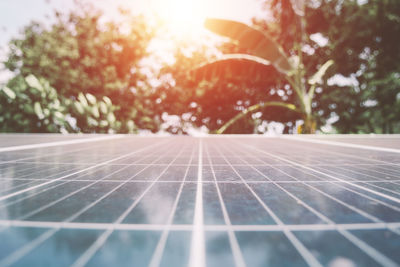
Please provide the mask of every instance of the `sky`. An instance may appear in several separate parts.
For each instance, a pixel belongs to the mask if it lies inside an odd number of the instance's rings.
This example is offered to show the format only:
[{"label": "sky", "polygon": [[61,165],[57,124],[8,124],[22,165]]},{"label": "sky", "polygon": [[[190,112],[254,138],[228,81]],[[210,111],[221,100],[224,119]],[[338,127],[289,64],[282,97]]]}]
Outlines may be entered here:
[{"label": "sky", "polygon": [[[96,6],[104,10],[107,16],[114,17],[119,6],[130,8],[134,14],[157,12],[174,15],[177,10],[172,10],[165,7],[165,3],[171,4],[176,8],[183,3],[193,2],[198,7],[203,10],[203,16],[224,18],[237,20],[245,22],[249,22],[252,17],[261,15],[261,0],[85,0],[92,3]],[[74,5],[72,0],[0,0],[0,47],[3,47],[12,37],[16,36],[21,29],[31,21],[35,20],[47,23],[51,22],[51,13],[55,9],[66,11],[71,9]]]},{"label": "sky", "polygon": [[[262,3],[266,0],[84,0],[93,4],[104,11],[106,17],[113,18],[117,15],[118,6],[130,9],[133,14],[143,14],[160,13],[165,16],[175,19],[183,14],[182,20],[176,20],[177,23],[186,23],[185,20],[190,20],[200,13],[202,18],[208,17],[212,17],[237,20],[247,23],[254,17],[266,17],[266,11],[262,9]],[[23,27],[27,25],[33,20],[47,24],[51,24],[54,9],[60,10],[66,12],[74,8],[73,0],[0,0],[0,62],[4,60],[7,53],[7,44],[11,38],[16,37]],[[4,84],[11,76],[12,74],[0,68],[0,85]],[[345,80],[342,76],[339,80]]]},{"label": "sky", "polygon": [[[231,19],[249,23],[251,19],[256,16],[260,17],[265,14],[261,7],[263,0],[82,0],[93,4],[94,6],[103,10],[106,17],[112,19],[117,16],[119,7],[129,8],[133,14],[146,14],[150,15],[156,13],[174,21],[175,25],[180,24],[186,24],[193,21],[196,17],[202,19],[206,17],[213,17]],[[74,0],[0,0],[0,62],[5,60],[7,52],[7,44],[13,38],[18,37],[23,28],[33,20],[46,24],[51,24],[54,9],[60,10],[66,13],[70,10],[74,8]],[[4,83],[10,78],[11,74],[0,67],[0,85]]]}]

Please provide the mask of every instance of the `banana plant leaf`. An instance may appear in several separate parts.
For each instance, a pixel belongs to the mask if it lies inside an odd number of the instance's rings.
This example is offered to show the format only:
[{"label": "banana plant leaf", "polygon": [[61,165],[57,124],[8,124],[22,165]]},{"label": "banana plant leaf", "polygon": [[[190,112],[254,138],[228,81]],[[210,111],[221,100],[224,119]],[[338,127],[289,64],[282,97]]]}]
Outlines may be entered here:
[{"label": "banana plant leaf", "polygon": [[220,35],[228,37],[238,42],[239,46],[247,50],[249,54],[259,57],[271,62],[274,67],[280,72],[286,74],[290,74],[293,68],[283,50],[271,37],[264,33],[245,24],[238,22],[229,20],[217,19],[207,19],[204,26],[211,31]]},{"label": "banana plant leaf", "polygon": [[323,64],[318,70],[308,81],[308,82],[310,85],[314,85],[318,83],[321,83],[322,81],[323,76],[325,75],[327,71],[334,63],[334,61],[333,60],[329,60]]},{"label": "banana plant leaf", "polygon": [[228,54],[217,60],[205,63],[192,70],[194,78],[198,81],[202,80],[225,79],[236,79],[243,82],[247,81],[265,83],[270,83],[276,80],[278,75],[280,75],[272,65],[265,59],[254,56],[243,54]]}]

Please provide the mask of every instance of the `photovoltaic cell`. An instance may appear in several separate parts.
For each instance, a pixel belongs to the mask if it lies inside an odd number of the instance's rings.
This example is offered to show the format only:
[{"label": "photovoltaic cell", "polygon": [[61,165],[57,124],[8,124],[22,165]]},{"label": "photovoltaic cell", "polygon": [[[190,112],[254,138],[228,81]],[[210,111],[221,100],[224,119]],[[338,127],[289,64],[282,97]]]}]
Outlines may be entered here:
[{"label": "photovoltaic cell", "polygon": [[275,137],[249,136],[159,137],[85,135],[17,135],[7,134],[0,137],[0,266],[229,266],[400,266],[400,136],[289,136]]}]

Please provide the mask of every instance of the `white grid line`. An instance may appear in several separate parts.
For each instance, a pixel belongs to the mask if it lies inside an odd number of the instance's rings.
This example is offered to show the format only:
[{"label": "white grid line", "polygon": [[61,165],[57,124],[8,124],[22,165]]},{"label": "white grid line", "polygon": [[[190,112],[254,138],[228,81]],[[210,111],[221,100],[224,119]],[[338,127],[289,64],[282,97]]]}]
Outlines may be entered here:
[{"label": "white grid line", "polygon": [[[223,183],[232,184],[243,184],[249,189],[264,208],[275,220],[279,219],[252,189],[248,184],[267,183],[272,183],[288,194],[291,198],[296,198],[295,196],[283,188],[280,184],[292,184],[301,183],[306,185],[315,191],[319,192],[338,203],[351,209],[357,213],[374,221],[371,223],[336,224],[325,217],[327,224],[288,225],[281,222],[282,225],[251,225],[233,225],[226,223],[226,225],[204,225],[204,219],[197,226],[201,225],[202,240],[199,244],[203,246],[201,253],[203,253],[202,259],[205,259],[204,252],[204,231],[225,231],[236,239],[234,233],[236,231],[281,231],[285,234],[290,233],[289,239],[296,248],[301,250],[300,254],[307,257],[309,252],[291,232],[294,231],[337,231],[345,237],[356,246],[382,264],[388,266],[397,266],[396,263],[366,243],[349,232],[351,230],[365,230],[382,229],[392,231],[398,234],[400,233],[400,222],[390,223],[386,223],[365,211],[342,201],[331,195],[309,184],[316,183],[330,183],[343,188],[348,191],[388,207],[393,208],[398,211],[399,208],[349,188],[343,185],[347,184],[354,186],[378,196],[383,197],[372,189],[366,190],[363,185],[369,185],[383,190],[388,192],[393,190],[386,189],[379,186],[381,182],[394,183],[398,180],[382,180],[378,177],[372,177],[376,180],[359,180],[347,181],[328,174],[315,169],[318,166],[352,166],[368,166],[368,164],[302,164],[295,161],[301,161],[300,154],[288,159],[284,158],[290,155],[278,156],[283,153],[274,153],[268,156],[277,158],[279,162],[285,161],[289,164],[251,164],[243,159],[262,161],[256,156],[249,157],[225,155],[220,151],[219,144],[216,146],[222,157],[209,156],[210,165],[199,162],[197,181],[186,181],[187,172],[191,166],[196,166],[196,164],[174,164],[176,157],[168,164],[104,164],[107,165],[120,165],[124,166],[119,171],[130,166],[143,165],[147,168],[153,166],[166,166],[166,168],[155,181],[143,180],[96,180],[99,182],[107,182],[120,183],[111,191],[113,192],[124,184],[128,183],[145,182],[151,184],[142,194],[133,208],[127,210],[132,210],[136,205],[147,193],[155,183],[180,183],[179,190],[166,224],[159,225],[155,224],[122,224],[123,219],[114,223],[83,223],[71,222],[67,220],[59,222],[51,222],[25,221],[20,219],[14,220],[0,220],[0,231],[10,227],[29,227],[52,228],[37,238],[2,261],[0,261],[0,265],[2,266],[3,261],[10,263],[14,262],[46,240],[61,228],[82,229],[90,229],[105,230],[105,233],[91,246],[99,245],[90,252],[94,252],[86,258],[86,263],[94,254],[106,241],[109,235],[115,230],[145,230],[164,231],[153,254],[153,258],[156,258],[154,266],[158,266],[162,257],[169,231],[190,231],[196,233],[196,223],[188,225],[173,225],[172,220],[175,213],[184,183],[190,183],[197,184],[196,207],[197,209],[198,197],[203,195],[197,191],[202,191],[202,185],[206,183],[214,183],[219,191],[218,185]],[[285,173],[278,166],[293,166],[300,169],[306,169],[305,173],[318,177],[315,173],[321,174],[336,180],[323,181],[325,180],[302,181],[298,179],[295,181],[246,181],[234,168],[240,166],[249,166],[268,179],[270,179],[254,167],[259,166],[265,166],[273,168]],[[217,181],[214,172],[214,181],[207,181],[203,180],[200,166],[209,166],[213,169],[214,166],[230,166],[241,179],[241,181]],[[162,175],[172,164],[175,166],[183,166],[187,167],[183,181],[158,181]],[[107,194],[71,216],[76,217],[108,196]],[[0,182],[6,180],[49,181],[49,179],[24,179],[23,176],[18,178],[0,178]],[[50,187],[53,188],[69,182],[93,182],[93,180],[62,179],[63,183]],[[236,250],[233,254],[237,265],[240,265],[240,260],[237,259],[237,249],[241,254],[240,249],[236,241],[237,248],[234,248],[230,239],[232,250]],[[384,161],[371,159],[371,161],[386,163],[384,164],[372,164],[375,166],[389,166],[394,168],[395,163],[388,163]],[[211,158],[219,159],[223,159],[229,164],[211,164]],[[263,154],[269,153],[249,145],[241,145],[244,147],[251,148],[253,152],[256,150]],[[321,218],[325,216],[309,206],[305,206],[312,212]],[[337,152],[325,151],[325,153],[346,155],[349,159],[349,155]],[[329,160],[329,156],[322,159],[312,158],[312,161],[319,160]],[[221,194],[219,196],[220,202],[224,205]],[[247,163],[245,164],[237,164],[237,160]],[[240,153],[250,153],[247,151],[239,150]],[[350,158],[358,158],[360,157],[350,155]],[[199,156],[199,161],[202,161],[203,156]],[[108,236],[101,238],[108,232]],[[205,150],[207,154],[206,145],[204,144]],[[212,142],[212,138],[206,140]],[[47,192],[47,188],[41,192]],[[225,214],[229,218],[225,208]],[[371,183],[377,183],[377,185],[369,184]],[[230,163],[231,159],[235,164]],[[296,178],[287,173],[290,177]],[[351,172],[358,173],[356,170]],[[201,204],[201,212],[203,208]],[[355,178],[347,177],[351,179]],[[3,226],[7,228],[1,228]]]},{"label": "white grid line", "polygon": [[[242,267],[246,266],[241,250],[236,237],[233,231],[234,230],[228,230],[227,233],[228,233],[228,237],[232,252],[235,264],[238,267]],[[222,210],[224,221],[227,226],[228,227],[232,226],[226,207],[219,187],[213,165],[212,166],[210,155],[207,147],[206,153],[211,169],[216,188],[219,201]]]},{"label": "white grid line", "polygon": [[[167,240],[169,235],[169,231],[166,227],[163,231],[160,238],[155,250],[153,253],[152,258],[150,262],[149,267],[156,267],[160,265],[164,251]],[[172,225],[173,221],[176,211],[183,189],[190,168],[190,164],[186,167],[185,173],[183,179],[180,186],[171,211],[167,222],[167,227]],[[190,163],[193,161],[195,150],[193,146],[192,151],[192,153],[190,157]]]},{"label": "white grid line", "polygon": [[2,260],[0,260],[0,266],[10,266],[32,250],[33,249],[38,246],[59,230],[57,229],[50,229],[31,242],[28,243],[21,248],[15,251]]},{"label": "white grid line", "polygon": [[[276,169],[279,171],[297,180],[306,186],[323,195],[348,208],[373,221],[377,222],[381,222],[381,220],[376,217],[361,210],[338,199],[323,191],[307,183],[299,180],[295,177],[282,170]],[[337,186],[339,186],[344,189],[344,190],[349,191],[371,200],[375,202],[383,205],[387,207],[391,208],[395,211],[400,211],[400,209],[394,206],[384,202],[375,199],[366,195],[350,189],[344,186],[340,185]],[[316,175],[308,172],[304,172],[306,173],[313,176],[317,177]]]},{"label": "white grid line", "polygon": [[22,201],[28,198],[35,196],[52,189],[67,183],[71,181],[66,181],[62,180],[64,181],[58,184],[54,185],[53,185],[47,188],[45,188],[42,190],[38,191],[33,194],[29,195],[27,195],[24,197],[16,199],[15,200],[3,203],[1,203],[0,208],[3,208],[14,204]]},{"label": "white grid line", "polygon": [[375,146],[371,146],[356,144],[332,141],[320,140],[304,138],[301,138],[293,136],[282,136],[281,138],[298,141],[303,142],[307,142],[311,143],[327,145],[343,147],[360,149],[367,150],[372,150],[382,152],[396,153],[400,153],[400,149],[395,149],[380,147]]},{"label": "white grid line", "polygon": [[2,152],[6,152],[31,149],[44,148],[57,146],[86,143],[93,142],[123,138],[125,136],[119,135],[112,135],[110,136],[106,136],[91,138],[87,138],[74,140],[62,141],[56,141],[47,143],[43,143],[27,145],[14,146],[8,147],[0,148],[0,153]]},{"label": "white grid line", "polygon": [[[391,259],[382,254],[378,251],[355,236],[348,232],[343,231],[345,230],[340,230],[339,232],[350,241],[358,247],[368,255],[369,255],[374,259],[378,261],[381,265],[386,266],[398,266]],[[281,156],[274,155],[265,151],[249,145],[243,145],[239,143],[241,145],[250,149],[259,151],[265,154],[270,156],[292,164],[299,167],[314,171],[318,173],[323,174],[322,172],[316,171],[306,166],[302,166],[302,165],[298,163],[285,158],[279,157]],[[394,228],[389,228],[390,231]]]},{"label": "white grid line", "polygon": [[[193,225],[189,224],[175,224],[169,225],[165,224],[144,224],[102,223],[64,222],[38,221],[3,220],[0,220],[0,226],[5,227],[10,227],[49,228],[72,229],[103,230],[107,230],[111,229],[116,230],[138,230],[161,231],[165,230],[172,231],[193,231]],[[388,230],[392,228],[400,228],[400,222],[394,223],[364,223],[332,224],[297,224],[293,225],[289,224],[281,225],[274,224],[270,225],[204,225],[204,230],[207,231],[279,231],[287,230],[292,231],[327,231],[350,230]]]},{"label": "white grid line", "polygon": [[[68,154],[80,152],[93,149],[96,145],[90,144],[89,144],[83,147],[81,147],[68,150],[63,149],[61,152],[48,152],[44,155],[40,156],[36,155],[22,158],[0,162],[0,166],[3,164],[9,164],[9,163],[13,164],[17,164],[22,163],[22,164],[27,163],[43,163],[36,160],[40,158],[44,158],[53,157],[59,155],[66,155]],[[47,162],[47,164],[54,164],[54,161],[50,162]],[[30,160],[28,159],[35,159],[35,161],[27,161],[25,160]],[[57,164],[61,164],[58,161]],[[96,163],[92,163],[91,165],[92,165]],[[69,164],[74,164],[72,163],[71,163]]]},{"label": "white grid line", "polygon": [[[387,182],[393,184],[394,184],[398,185],[389,179],[387,180],[386,180],[383,178],[378,177],[371,175],[362,173],[353,169],[348,169],[340,167],[336,167],[339,169],[344,170],[344,171],[353,173],[358,174],[369,177],[374,178],[378,178],[379,180]],[[400,192],[398,192],[385,188],[374,185],[370,185],[379,188],[383,190],[400,196]],[[390,176],[396,179],[400,177],[398,176],[397,176],[385,174],[381,172],[375,172],[382,175]],[[348,179],[357,180],[347,176],[349,175],[341,174],[344,176],[350,178]],[[325,168],[320,168],[325,170],[327,169]],[[369,170],[369,171],[374,172],[373,170]],[[367,183],[368,185],[368,182],[364,182]]]},{"label": "white grid line", "polygon": [[[304,206],[322,220],[329,224],[335,225],[334,224],[331,220],[321,213],[313,208],[290,192],[280,185],[281,184],[273,180],[268,176],[263,173],[253,166],[248,163],[247,164],[247,165],[259,173],[259,174],[267,179],[273,184],[292,198],[298,203]],[[297,181],[295,182],[304,183],[301,181]],[[242,160],[245,162],[247,161]]]},{"label": "white grid line", "polygon": [[[305,149],[306,149],[311,152],[321,152],[317,154],[324,155],[328,155],[332,156],[332,157],[336,155],[341,157],[343,159],[345,158],[350,159],[354,159],[359,161],[363,161],[379,163],[384,165],[388,165],[396,167],[398,167],[400,164],[386,161],[378,159],[368,158],[352,154],[335,151],[325,149],[311,146],[311,147],[304,144],[298,144],[290,144],[291,147],[294,147],[301,151]],[[337,163],[333,164],[337,166]],[[357,161],[354,162],[357,163]],[[354,163],[350,164],[351,165]]]},{"label": "white grid line", "polygon": [[[62,228],[57,228],[59,229],[51,230],[47,231],[35,239],[25,245],[21,248],[15,251],[4,259],[0,261],[0,266],[8,266],[12,264],[16,261],[21,258],[43,242],[49,238],[59,230]],[[81,214],[93,206],[97,203],[102,199],[106,197],[104,195],[103,197],[90,204],[79,211],[65,220],[64,223],[68,223],[76,218]],[[59,202],[66,198],[64,196],[61,200],[59,199],[44,206],[46,208],[55,204]],[[39,211],[45,209],[42,207],[37,210],[35,210],[33,214]],[[69,196],[82,190],[78,190],[67,196]],[[131,179],[134,177],[146,168],[144,169],[134,175]],[[32,212],[28,215],[22,216],[23,217],[29,217]],[[113,192],[109,192],[107,196]],[[164,155],[160,155],[159,158],[160,158]],[[111,172],[107,177],[112,174]],[[155,160],[154,161],[158,160],[158,158]],[[126,166],[125,168],[130,167]],[[122,186],[122,184],[119,186],[118,187]],[[4,230],[6,229],[2,229],[2,231]],[[147,166],[150,167],[151,165]]]},{"label": "white grid line", "polygon": [[[383,223],[383,221],[374,216],[367,213],[334,197],[333,197],[321,190],[310,185],[308,185],[308,181],[302,181],[280,169],[274,168],[278,171],[283,173],[293,178],[298,182],[303,184],[320,193],[340,204],[349,208],[363,216],[375,222]],[[335,223],[329,219],[324,215],[323,215],[299,199],[278,184],[276,182],[275,185],[279,187],[292,197],[297,201],[302,204],[310,210],[321,218],[329,223]],[[353,190],[352,190],[337,183],[330,182],[328,183],[336,184],[346,190],[362,196],[375,202],[384,205],[397,211],[400,211],[400,209],[396,207],[381,201],[375,199]],[[253,168],[263,176],[269,179],[268,177],[255,168],[249,164],[249,166]],[[311,175],[317,177],[316,175],[308,172],[304,172]],[[398,231],[395,232],[398,233]]]},{"label": "white grid line", "polygon": [[205,251],[204,228],[203,205],[203,187],[201,182],[202,180],[202,167],[203,149],[202,140],[203,139],[199,138],[199,142],[198,162],[197,185],[194,216],[193,228],[189,261],[189,267],[205,267]]},{"label": "white grid line", "polygon": [[[54,157],[58,155],[62,155],[63,156],[62,160],[65,161],[69,159],[65,155],[71,154],[72,159],[75,163],[67,163],[70,164],[76,164],[76,158],[75,159],[76,152],[88,151],[90,155],[94,153],[98,153],[98,144],[85,144],[83,148],[82,147],[71,149],[68,147],[63,147],[62,152],[54,152],[48,151],[43,155],[37,155],[6,161],[0,163],[1,164],[10,163],[14,164],[33,163],[38,163],[55,164]],[[112,140],[113,144],[117,144],[117,145],[126,143],[126,139],[122,138],[123,139]],[[83,163],[81,162],[77,165],[94,165],[99,162],[93,162]],[[37,161],[37,159],[46,159],[47,157],[53,160],[46,162],[41,161]],[[32,162],[28,161],[24,162],[24,161],[29,159],[36,159]],[[57,160],[56,164],[63,164]],[[135,146],[133,149],[137,149]],[[97,148],[94,151],[93,148]],[[115,164],[118,165],[120,164]]]},{"label": "white grid line", "polygon": [[[322,267],[322,265],[314,256],[297,238],[292,232],[285,229],[283,231],[285,235],[309,266],[313,266]],[[260,198],[253,189],[249,186],[241,175],[237,171],[231,164],[230,166],[237,176],[239,176],[243,183],[252,194],[268,213],[278,225],[285,225],[279,218]],[[216,148],[219,153],[225,160],[229,165],[229,161],[226,158],[221,152],[219,148]]]},{"label": "white grid line", "polygon": [[[92,179],[85,180],[75,179],[71,180],[63,179],[63,183],[57,184],[57,185],[46,188],[44,190],[38,191],[33,194],[25,196],[25,197],[14,200],[15,201],[8,202],[5,204],[0,205],[0,207],[5,207],[28,198],[33,197],[41,193],[54,188],[68,183],[73,181],[78,182],[94,182],[94,180]],[[99,182],[110,181],[108,182],[113,182],[116,180],[106,180],[105,178],[109,177],[111,175],[108,175],[99,180]],[[41,180],[50,181],[52,179],[30,179],[34,181],[39,180]],[[89,174],[81,174],[77,177],[87,176]],[[124,168],[129,167],[129,165],[125,167],[118,170],[117,171],[123,170]],[[117,182],[126,182],[126,180],[120,180]],[[145,169],[152,165],[151,163],[146,165],[148,166]],[[148,180],[144,180],[142,181],[149,182]],[[10,178],[12,180],[16,180],[18,179],[14,179]],[[154,155],[157,152],[153,152]],[[133,181],[128,181],[131,182]]]},{"label": "white grid line", "polygon": [[395,197],[390,196],[374,190],[355,184],[351,181],[347,181],[332,175],[319,171],[308,166],[303,165],[300,163],[275,155],[253,146],[246,145],[244,146],[253,149],[277,159],[279,159],[285,162],[290,163],[295,166],[320,174],[338,181],[349,184],[364,190],[380,196],[391,200],[395,202],[400,203],[400,199]]},{"label": "white grid line", "polygon": [[[304,183],[302,182],[311,183],[331,183],[338,184],[345,183],[341,181],[329,180],[292,180],[272,181],[264,180],[266,181],[254,180],[246,180],[247,183]],[[0,182],[4,182],[17,180],[40,181],[48,181],[52,179],[37,179],[21,178],[23,179],[15,178],[0,178]],[[357,181],[359,180],[351,182],[365,184],[366,182],[371,183],[380,183],[389,182],[393,180],[373,180]],[[74,182],[90,182],[94,179],[63,179],[63,181]],[[105,179],[100,182],[109,183],[118,183],[125,182],[125,180],[114,179],[110,180],[109,179]],[[157,181],[160,183],[181,183],[181,180],[165,180],[163,181]],[[242,183],[239,181],[235,181],[228,180],[224,181],[217,181],[217,183],[234,183],[232,184]],[[128,182],[133,183],[140,182],[138,183],[148,182],[152,182],[148,180],[141,180],[139,179],[130,181]],[[200,183],[214,183],[214,180],[204,180]],[[186,181],[186,183],[198,183],[198,181]],[[151,165],[152,166],[158,166],[151,164],[144,165],[145,166]],[[394,180],[396,181],[400,181],[400,180]],[[251,165],[252,167],[255,165]]]},{"label": "white grid line", "polygon": [[97,168],[101,166],[106,165],[111,162],[124,158],[128,157],[144,150],[145,150],[149,149],[166,142],[166,141],[158,143],[157,143],[129,153],[110,160],[105,161],[95,165],[69,174],[38,185],[25,189],[0,197],[0,201],[4,200],[9,198],[32,190],[51,183],[83,172],[89,170]]},{"label": "white grid line", "polygon": [[[400,193],[399,193],[395,191],[380,187],[380,186],[375,185],[371,184],[367,181],[354,180],[350,177],[346,175],[342,174],[341,175],[343,176],[350,179],[355,182],[362,184],[368,185],[386,191],[400,196]],[[344,187],[346,190],[354,192],[363,196],[367,198],[371,198],[364,194],[357,192],[346,187]],[[334,171],[330,170],[322,169],[324,168],[318,168],[329,173],[334,173]],[[382,205],[388,205],[391,207],[393,207],[394,206],[384,202],[381,203],[386,203]],[[392,181],[388,181],[380,180],[380,182],[385,182],[389,183]],[[373,198],[375,201],[380,202],[380,201]],[[308,173],[311,175],[315,176],[315,174]]]},{"label": "white grid line", "polygon": [[[94,165],[98,163],[94,162],[73,162],[66,161],[60,162],[58,160],[56,164],[54,161],[24,161],[16,160],[14,161],[8,161],[2,163],[8,163],[21,165],[26,164],[55,165],[53,164],[62,165],[72,165],[81,166]],[[306,163],[302,165],[309,166],[329,166],[333,167],[340,166],[346,166],[350,167],[357,166],[371,166],[371,163],[312,163],[308,164]],[[251,165],[258,166],[291,166],[290,164],[280,163],[273,163],[275,164],[267,163],[253,164]],[[106,165],[114,166],[125,165],[147,165],[147,163],[111,163]],[[379,167],[397,167],[387,163],[374,163],[373,166]],[[213,163],[212,166],[227,166],[228,164]],[[161,166],[165,166],[169,164],[165,163],[156,163],[152,165]],[[186,166],[189,164],[181,163],[177,163],[173,166]],[[397,172],[390,175],[399,175],[400,171],[393,170],[383,169],[389,171],[394,171]],[[57,153],[61,155],[71,153],[76,153],[76,151],[68,151],[64,153]],[[247,166],[244,164],[232,163],[233,166]],[[258,160],[258,156],[250,156],[247,158]],[[10,165],[0,170],[0,171],[5,170],[8,168],[16,168]],[[91,148],[80,149],[83,150],[89,150],[93,148]],[[240,159],[240,156],[230,157]],[[208,164],[203,164],[203,166],[211,166]],[[197,166],[197,164],[193,164],[190,166]],[[41,158],[36,156],[32,158]],[[221,158],[219,157],[210,157],[213,158]],[[29,166],[27,169],[31,168]]]},{"label": "white grid line", "polygon": [[[73,263],[72,267],[80,267],[85,265],[103,245],[114,230],[113,228],[109,229],[100,236],[82,255]],[[163,174],[173,163],[176,159],[182,152],[183,148],[176,155],[176,156],[164,170],[160,174],[142,193],[130,206],[115,222],[115,224],[120,224],[126,217],[136,206],[141,200],[144,196],[153,186]]]},{"label": "white grid line", "polygon": [[[34,181],[38,181],[40,182],[41,180],[36,179],[32,178],[28,180],[30,181],[31,182],[24,183],[10,188],[6,188],[6,190],[1,191],[1,195],[3,195],[3,193],[10,191],[12,191],[18,188],[27,186],[32,184],[36,182]],[[55,176],[63,175],[65,173],[72,172],[70,171],[74,170],[78,168],[75,168],[71,170],[66,170],[51,174],[48,175],[46,179],[46,177],[42,179],[42,181],[44,180],[51,181],[49,180],[54,180],[48,177]],[[37,174],[36,172],[35,175]],[[15,180],[17,179],[12,179]],[[27,176],[29,176],[28,174]],[[22,179],[24,179],[23,177]],[[29,179],[25,179],[27,180]]]}]

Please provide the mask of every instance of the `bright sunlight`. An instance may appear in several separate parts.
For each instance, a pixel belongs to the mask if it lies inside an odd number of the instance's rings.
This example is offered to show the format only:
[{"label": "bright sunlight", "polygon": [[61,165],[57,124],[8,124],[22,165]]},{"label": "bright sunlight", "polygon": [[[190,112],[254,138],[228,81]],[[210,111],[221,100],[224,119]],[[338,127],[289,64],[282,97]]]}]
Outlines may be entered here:
[{"label": "bright sunlight", "polygon": [[152,3],[153,12],[154,10],[175,34],[180,35],[192,34],[201,30],[204,20],[207,15],[207,11],[211,8],[208,4],[208,1],[194,0],[154,0]]}]

